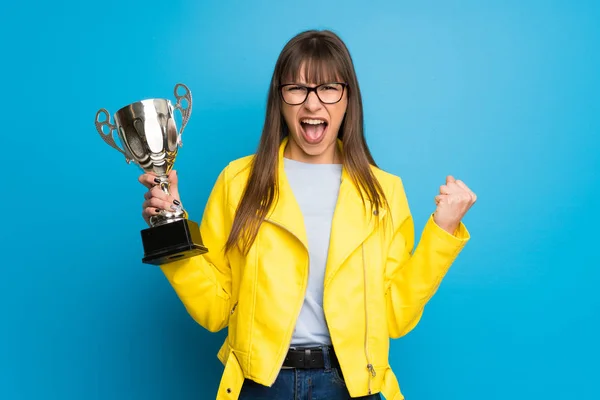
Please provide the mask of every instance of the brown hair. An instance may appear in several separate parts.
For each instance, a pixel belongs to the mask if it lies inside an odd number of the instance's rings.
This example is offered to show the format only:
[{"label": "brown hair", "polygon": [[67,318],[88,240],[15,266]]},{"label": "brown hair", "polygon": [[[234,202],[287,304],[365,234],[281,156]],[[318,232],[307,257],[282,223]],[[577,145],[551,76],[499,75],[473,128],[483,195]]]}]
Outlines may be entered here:
[{"label": "brown hair", "polygon": [[282,141],[289,133],[282,114],[282,102],[279,85],[295,81],[302,71],[307,82],[320,83],[333,81],[340,79],[348,84],[348,103],[347,110],[337,135],[343,144],[343,166],[359,190],[362,198],[364,192],[376,211],[387,204],[381,187],[373,174],[370,165],[377,166],[366,143],[364,131],[362,99],[351,56],[343,41],[334,32],[310,30],[301,33],[291,39],[284,47],[276,63],[272,77],[268,94],[265,122],[256,154],[253,158],[249,178],[242,198],[239,204],[230,234],[224,250],[228,251],[237,245],[243,253],[247,252],[254,240],[262,223],[278,194],[277,179],[279,148]]}]

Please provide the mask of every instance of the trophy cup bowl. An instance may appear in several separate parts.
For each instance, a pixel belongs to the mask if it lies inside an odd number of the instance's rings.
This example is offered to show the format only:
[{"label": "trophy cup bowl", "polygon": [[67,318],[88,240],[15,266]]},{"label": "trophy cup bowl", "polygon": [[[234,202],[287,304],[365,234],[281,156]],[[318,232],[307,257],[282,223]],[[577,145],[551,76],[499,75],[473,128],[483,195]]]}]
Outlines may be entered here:
[{"label": "trophy cup bowl", "polygon": [[[104,107],[97,112],[95,121],[96,129],[106,143],[124,155],[127,163],[135,162],[145,173],[155,174],[159,181],[157,185],[170,196],[168,176],[173,167],[179,149],[182,145],[181,136],[191,114],[192,106],[191,93],[187,86],[180,83],[175,86],[174,92],[177,101],[174,106],[170,100],[157,98],[138,101],[123,107],[114,114],[114,125],[110,121],[110,114]],[[158,215],[150,217],[150,227],[142,230],[141,235],[144,252],[143,263],[155,265],[165,264],[208,252],[202,241],[198,224],[188,219],[186,212],[180,204],[173,210],[162,210]],[[174,117],[174,110],[179,110],[182,116],[182,123],[179,132]],[[118,136],[121,147],[115,142],[114,133]],[[181,87],[185,92],[182,96],[177,93]]]}]

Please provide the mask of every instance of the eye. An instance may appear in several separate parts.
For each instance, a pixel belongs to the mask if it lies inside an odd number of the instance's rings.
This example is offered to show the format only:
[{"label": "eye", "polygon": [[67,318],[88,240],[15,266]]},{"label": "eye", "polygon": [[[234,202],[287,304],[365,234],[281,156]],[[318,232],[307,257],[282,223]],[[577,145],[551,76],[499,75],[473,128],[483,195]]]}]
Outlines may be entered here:
[{"label": "eye", "polygon": [[321,88],[321,90],[326,91],[337,91],[341,90],[341,89],[340,85],[332,84],[328,85],[326,85]]},{"label": "eye", "polygon": [[301,92],[305,90],[302,86],[286,86],[285,90],[288,92],[294,93]]}]

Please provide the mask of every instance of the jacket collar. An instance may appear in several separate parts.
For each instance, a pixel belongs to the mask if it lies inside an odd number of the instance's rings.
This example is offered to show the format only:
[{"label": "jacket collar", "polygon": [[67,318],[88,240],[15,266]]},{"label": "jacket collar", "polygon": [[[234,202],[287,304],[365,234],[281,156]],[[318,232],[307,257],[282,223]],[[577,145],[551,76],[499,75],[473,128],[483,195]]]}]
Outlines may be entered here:
[{"label": "jacket collar", "polygon": [[[345,167],[343,167],[338,198],[333,218],[325,280],[325,286],[349,255],[370,235],[374,228],[376,220],[384,217],[386,211],[381,209],[378,215],[372,214],[370,201],[365,197],[364,204],[358,189],[354,184]],[[288,142],[288,137],[284,137],[280,145],[278,159],[278,197],[271,211],[267,216],[266,220],[282,228],[301,242],[308,252],[308,243],[302,214],[286,176],[284,166],[284,152]],[[343,152],[343,143],[338,139],[338,146]]]}]

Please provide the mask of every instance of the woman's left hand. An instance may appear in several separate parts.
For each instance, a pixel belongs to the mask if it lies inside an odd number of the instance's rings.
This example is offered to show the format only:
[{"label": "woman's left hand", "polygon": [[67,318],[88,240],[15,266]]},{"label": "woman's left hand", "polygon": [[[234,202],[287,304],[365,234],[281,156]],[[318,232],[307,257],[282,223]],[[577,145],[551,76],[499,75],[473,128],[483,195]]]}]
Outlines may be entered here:
[{"label": "woman's left hand", "polygon": [[436,224],[452,235],[458,227],[462,219],[466,213],[477,200],[476,194],[463,182],[449,175],[446,179],[446,184],[440,186],[440,194],[435,197],[435,201],[437,205],[433,218]]}]

